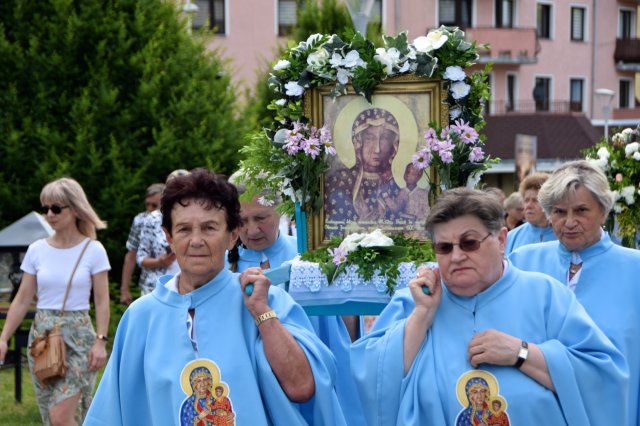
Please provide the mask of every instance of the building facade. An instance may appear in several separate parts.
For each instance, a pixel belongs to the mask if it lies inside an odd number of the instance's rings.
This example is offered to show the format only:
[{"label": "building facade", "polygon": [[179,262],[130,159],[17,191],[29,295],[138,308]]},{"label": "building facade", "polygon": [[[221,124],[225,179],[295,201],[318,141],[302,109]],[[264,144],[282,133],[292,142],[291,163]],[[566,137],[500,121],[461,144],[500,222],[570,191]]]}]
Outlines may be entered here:
[{"label": "building facade", "polygon": [[[502,165],[492,171],[497,174],[508,174],[514,172],[515,132],[536,136],[538,143],[538,169],[551,170],[560,162],[580,156],[580,149],[591,145],[602,136],[604,127],[612,128],[634,126],[640,123],[640,43],[638,39],[640,0],[374,0],[373,15],[379,15],[384,33],[393,34],[408,30],[410,40],[442,25],[454,25],[464,29],[470,39],[491,46],[482,52],[478,67],[492,61],[493,67],[490,77],[493,97],[487,108],[488,150],[503,159]],[[230,60],[235,83],[249,89],[254,86],[259,72],[264,72],[277,55],[278,47],[287,44],[286,36],[296,21],[296,12],[301,0],[197,0],[199,10],[193,21],[195,26],[210,25],[218,34],[210,43],[211,49],[217,49]],[[487,183],[509,188],[510,182],[501,178]],[[578,133],[566,134],[566,128],[581,129]],[[585,127],[585,120],[596,129]]]}]

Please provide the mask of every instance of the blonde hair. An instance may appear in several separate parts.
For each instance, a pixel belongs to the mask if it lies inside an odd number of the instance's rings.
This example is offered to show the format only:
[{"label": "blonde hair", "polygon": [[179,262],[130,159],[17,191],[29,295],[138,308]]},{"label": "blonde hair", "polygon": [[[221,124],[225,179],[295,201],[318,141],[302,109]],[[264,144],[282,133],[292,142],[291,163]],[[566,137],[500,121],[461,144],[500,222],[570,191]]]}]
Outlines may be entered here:
[{"label": "blonde hair", "polygon": [[76,215],[76,225],[79,231],[84,235],[93,239],[97,239],[96,230],[106,228],[107,224],[101,220],[90,204],[82,187],[76,180],[64,177],[53,181],[45,185],[42,190],[40,196],[41,204],[47,200],[51,202],[58,202],[62,204],[70,206],[74,211]]},{"label": "blonde hair", "polygon": [[550,175],[547,173],[542,172],[538,172],[528,176],[520,183],[519,190],[520,194],[524,197],[527,190],[534,190],[539,191],[543,184],[546,182]]}]

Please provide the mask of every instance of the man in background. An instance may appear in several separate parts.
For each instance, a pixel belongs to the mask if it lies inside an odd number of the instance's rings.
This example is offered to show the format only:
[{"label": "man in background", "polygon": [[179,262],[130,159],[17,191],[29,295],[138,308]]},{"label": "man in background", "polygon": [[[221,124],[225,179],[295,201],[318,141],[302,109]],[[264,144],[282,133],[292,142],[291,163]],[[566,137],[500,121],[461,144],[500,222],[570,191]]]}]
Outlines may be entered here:
[{"label": "man in background", "polygon": [[140,236],[144,219],[150,212],[158,209],[165,184],[158,183],[154,183],[147,188],[145,195],[145,210],[134,217],[126,244],[127,252],[125,256],[122,269],[120,302],[124,304],[129,305],[132,301],[132,297],[130,293],[129,288],[132,276],[135,269],[136,261],[136,256],[140,241]]}]

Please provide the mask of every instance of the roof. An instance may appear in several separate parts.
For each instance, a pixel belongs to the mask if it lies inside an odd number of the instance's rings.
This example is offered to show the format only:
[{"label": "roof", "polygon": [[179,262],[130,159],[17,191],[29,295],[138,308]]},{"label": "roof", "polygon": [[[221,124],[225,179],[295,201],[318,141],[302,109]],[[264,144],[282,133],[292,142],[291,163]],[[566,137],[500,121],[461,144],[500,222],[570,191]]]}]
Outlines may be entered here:
[{"label": "roof", "polygon": [[0,248],[5,247],[26,247],[33,242],[39,239],[47,237],[55,233],[42,215],[32,211],[7,227],[0,231]]},{"label": "roof", "polygon": [[574,159],[581,158],[581,150],[592,146],[598,142],[602,136],[599,130],[592,126],[584,114],[565,114],[551,113],[515,114],[485,117],[487,125],[481,130],[487,137],[486,142],[486,151],[493,157],[498,157],[502,159],[514,159],[516,134],[521,134],[537,136],[537,159]]}]

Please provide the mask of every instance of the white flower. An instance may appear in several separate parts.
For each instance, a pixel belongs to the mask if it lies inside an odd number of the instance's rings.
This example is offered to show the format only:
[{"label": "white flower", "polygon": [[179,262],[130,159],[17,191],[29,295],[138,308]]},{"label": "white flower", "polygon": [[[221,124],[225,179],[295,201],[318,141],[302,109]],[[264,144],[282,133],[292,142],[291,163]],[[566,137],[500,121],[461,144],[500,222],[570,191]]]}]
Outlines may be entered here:
[{"label": "white flower", "polygon": [[635,152],[633,155],[634,160],[639,161],[640,161],[640,152]]},{"label": "white flower", "polygon": [[317,33],[309,36],[306,41],[307,46],[309,46],[313,43],[322,38],[322,34]]},{"label": "white flower", "polygon": [[384,235],[380,229],[377,229],[372,232],[365,235],[360,242],[358,246],[365,247],[376,247],[389,246],[393,245],[393,240],[387,236]]},{"label": "white flower", "polygon": [[412,60],[416,60],[416,50],[414,46],[413,45],[409,45],[409,53],[407,53],[406,58]]},{"label": "white flower", "polygon": [[307,63],[313,68],[322,68],[326,64],[328,59],[329,59],[329,55],[326,49],[320,48],[315,52],[310,54],[307,59]]},{"label": "white flower", "polygon": [[273,70],[275,71],[288,68],[290,66],[290,62],[287,60],[281,59],[274,65]]},{"label": "white flower", "polygon": [[458,118],[461,114],[462,112],[460,108],[453,108],[449,110],[450,120],[454,120]]},{"label": "white flower", "polygon": [[622,188],[620,192],[620,196],[624,198],[627,205],[631,205],[635,203],[635,194],[636,190],[634,186],[627,186]]},{"label": "white flower", "polygon": [[400,67],[398,72],[401,73],[407,72],[409,69],[411,65],[409,61],[405,61],[403,65]]},{"label": "white flower", "polygon": [[634,142],[627,144],[625,147],[625,155],[628,157],[632,156],[635,153],[639,151],[640,145],[638,142]]},{"label": "white flower", "polygon": [[613,201],[616,202],[621,198],[620,192],[616,190],[613,190],[612,193]]},{"label": "white flower", "polygon": [[257,199],[258,204],[259,204],[262,206],[268,207],[272,207],[275,203],[275,201],[271,199],[266,198],[265,196],[262,196]]},{"label": "white flower", "polygon": [[353,74],[347,70],[343,68],[338,68],[337,73],[337,78],[339,83],[345,86],[348,82],[349,77],[353,76]]},{"label": "white flower", "polygon": [[466,185],[466,187],[471,189],[475,188],[484,172],[483,170],[475,172],[469,176]]},{"label": "white flower", "polygon": [[288,96],[296,97],[300,97],[304,92],[304,88],[301,86],[295,81],[291,81],[285,84],[286,94]]},{"label": "white flower", "polygon": [[353,233],[345,237],[339,247],[344,250],[348,253],[353,251],[357,249],[361,240],[365,237],[365,234]]},{"label": "white flower", "polygon": [[617,133],[613,135],[611,139],[612,139],[612,143],[617,144],[624,143],[625,141],[623,136],[621,133]]},{"label": "white flower", "polygon": [[625,142],[630,142],[635,134],[633,129],[629,128],[625,128],[621,133],[622,136]]},{"label": "white flower", "polygon": [[279,99],[274,103],[279,106],[284,106],[286,104],[287,100],[283,98],[284,99]]},{"label": "white flower", "polygon": [[376,48],[376,55],[374,55],[374,59],[381,63],[385,67],[385,71],[387,75],[391,75],[393,71],[393,67],[399,63],[400,57],[400,52],[395,48],[391,48],[387,50],[384,48]]},{"label": "white flower", "polygon": [[333,68],[337,68],[343,66],[344,62],[343,58],[342,57],[339,53],[335,52],[332,55],[331,59],[329,61]]},{"label": "white flower", "polygon": [[610,157],[610,153],[608,149],[605,147],[601,147],[597,152],[597,156],[601,159],[607,159]]},{"label": "white flower", "polygon": [[593,158],[587,158],[587,161],[593,165],[601,169],[602,171],[606,171],[608,166],[608,160],[605,158],[591,159]]},{"label": "white flower", "polygon": [[357,66],[359,66],[364,67],[365,65],[364,61],[360,58],[359,53],[357,50],[350,50],[352,51],[348,52],[344,59],[344,66],[347,68],[353,68]]},{"label": "white flower", "polygon": [[463,69],[459,66],[450,66],[445,69],[444,78],[453,81],[462,81],[465,79],[466,75]]},{"label": "white flower", "polygon": [[434,30],[429,32],[427,36],[423,36],[416,38],[413,42],[415,49],[419,52],[428,53],[432,51],[441,48],[448,39],[448,35],[444,34],[444,32],[439,30]]},{"label": "white flower", "polygon": [[471,87],[471,86],[461,81],[459,81],[451,84],[450,90],[454,99],[460,99],[465,97],[469,94]]},{"label": "white flower", "polygon": [[615,205],[614,203],[613,209],[615,213],[621,213],[622,209],[622,206],[620,204],[616,203]]}]

